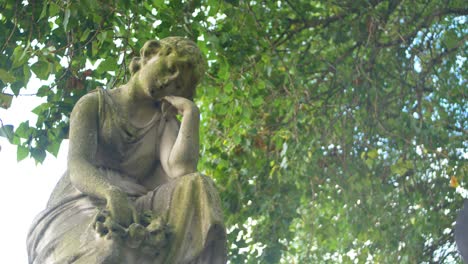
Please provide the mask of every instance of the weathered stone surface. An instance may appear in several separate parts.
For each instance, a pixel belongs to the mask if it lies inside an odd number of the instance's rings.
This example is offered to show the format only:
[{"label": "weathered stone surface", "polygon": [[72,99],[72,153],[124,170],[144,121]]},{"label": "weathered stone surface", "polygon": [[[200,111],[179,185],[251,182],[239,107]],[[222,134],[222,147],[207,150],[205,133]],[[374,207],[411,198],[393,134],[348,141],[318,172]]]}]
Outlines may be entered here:
[{"label": "weathered stone surface", "polygon": [[[127,84],[112,90],[99,89],[81,98],[73,110],[71,117],[68,169],[53,191],[46,209],[35,219],[28,236],[28,248],[29,262],[34,264],[55,263],[222,263],[226,263],[226,236],[219,196],[211,179],[197,172],[199,145],[199,110],[192,101],[196,86],[204,73],[205,62],[199,50],[193,42],[182,38],[173,37],[157,41],[148,41],[141,50],[141,57],[134,58],[130,66],[132,77]],[[181,123],[176,119],[177,114],[182,116]]]}]

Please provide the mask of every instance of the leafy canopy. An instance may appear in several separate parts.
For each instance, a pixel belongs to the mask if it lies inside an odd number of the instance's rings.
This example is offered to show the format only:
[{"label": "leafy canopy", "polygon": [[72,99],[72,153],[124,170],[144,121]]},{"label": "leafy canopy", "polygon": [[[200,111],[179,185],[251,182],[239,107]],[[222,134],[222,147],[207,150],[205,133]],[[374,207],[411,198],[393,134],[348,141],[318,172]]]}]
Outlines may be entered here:
[{"label": "leafy canopy", "polygon": [[[71,1],[44,0],[24,1],[0,0],[0,93],[0,105],[7,109],[13,97],[29,91],[25,88],[32,75],[51,82],[34,92],[46,101],[33,110],[38,117],[36,124],[23,123],[17,127],[2,123],[0,133],[18,146],[18,161],[29,156],[43,162],[47,152],[56,155],[62,140],[67,137],[69,116],[75,102],[83,95],[99,86],[114,87],[129,79],[127,66],[146,40],[176,35],[188,37],[196,41],[208,59],[209,70],[198,92],[197,102],[202,110],[202,159],[200,169],[215,179],[221,192],[229,233],[231,263],[313,263],[322,262],[369,263],[461,262],[454,247],[452,225],[462,198],[458,192],[467,183],[467,96],[466,91],[467,15],[466,2],[461,0],[381,0],[311,1],[307,0],[259,1],[174,0],[168,1],[91,0]],[[89,63],[99,66],[91,70]]]}]

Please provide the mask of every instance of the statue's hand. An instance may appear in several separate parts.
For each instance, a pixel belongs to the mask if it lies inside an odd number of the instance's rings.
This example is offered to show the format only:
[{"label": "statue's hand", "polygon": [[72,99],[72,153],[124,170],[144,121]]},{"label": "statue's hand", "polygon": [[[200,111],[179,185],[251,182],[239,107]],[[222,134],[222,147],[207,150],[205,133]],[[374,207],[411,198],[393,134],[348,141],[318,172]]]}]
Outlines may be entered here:
[{"label": "statue's hand", "polygon": [[150,211],[143,212],[141,216],[141,223],[133,223],[126,227],[123,226],[115,221],[107,209],[103,209],[96,214],[93,226],[97,233],[102,237],[109,239],[114,239],[124,241],[129,248],[140,248],[145,254],[157,256],[161,250],[167,246],[171,237],[171,230],[164,220]]},{"label": "statue's hand", "polygon": [[111,216],[110,218],[110,213],[106,210],[101,210],[103,211],[98,212],[94,220],[94,227],[97,233],[101,236],[103,236],[109,239],[116,238],[121,238],[125,237],[127,232],[125,228],[119,224],[112,220]]},{"label": "statue's hand", "polygon": [[106,210],[102,210],[96,214],[94,221],[94,228],[99,235],[108,239],[115,239],[122,240],[126,241],[127,246],[131,248],[136,248],[140,246],[147,236],[148,232],[145,227],[137,223],[133,223],[127,228],[126,228],[114,221],[110,215],[110,212]]},{"label": "statue's hand", "polygon": [[197,106],[196,106],[194,102],[186,98],[177,96],[167,96],[162,99],[172,105],[175,109],[176,108],[179,114],[184,115],[184,113],[193,112],[197,112],[199,111]]},{"label": "statue's hand", "polygon": [[107,209],[110,213],[110,215],[113,220],[114,221],[122,226],[127,227],[134,223],[139,223],[139,219],[137,211],[134,205],[128,199],[127,195],[123,192],[119,190],[114,190],[109,192],[106,198],[107,202]]}]

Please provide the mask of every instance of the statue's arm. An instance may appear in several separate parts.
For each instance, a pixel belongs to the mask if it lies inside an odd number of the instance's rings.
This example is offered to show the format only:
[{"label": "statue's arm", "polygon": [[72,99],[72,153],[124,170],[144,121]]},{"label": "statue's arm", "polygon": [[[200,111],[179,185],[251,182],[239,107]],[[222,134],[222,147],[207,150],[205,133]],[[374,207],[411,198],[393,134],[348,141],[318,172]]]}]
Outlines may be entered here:
[{"label": "statue's arm", "polygon": [[130,224],[136,216],[134,207],[129,202],[125,193],[117,187],[108,181],[92,163],[96,156],[98,140],[98,98],[96,92],[83,96],[75,106],[71,114],[70,125],[68,164],[71,182],[77,189],[86,194],[105,200],[107,203],[107,207],[116,221],[126,225]]},{"label": "statue's arm", "polygon": [[166,124],[162,137],[161,146],[161,163],[163,168],[169,177],[173,178],[196,172],[199,155],[199,108],[191,101],[182,97],[170,96],[164,99],[174,106],[182,116],[180,127],[175,119],[169,120]]},{"label": "statue's arm", "polygon": [[70,174],[70,179],[74,186],[82,192],[105,200],[108,193],[115,187],[106,180],[92,163],[96,156],[97,146],[98,120],[98,99],[96,94],[88,94],[79,100],[72,111],[70,123],[70,138],[68,158],[68,166]]}]

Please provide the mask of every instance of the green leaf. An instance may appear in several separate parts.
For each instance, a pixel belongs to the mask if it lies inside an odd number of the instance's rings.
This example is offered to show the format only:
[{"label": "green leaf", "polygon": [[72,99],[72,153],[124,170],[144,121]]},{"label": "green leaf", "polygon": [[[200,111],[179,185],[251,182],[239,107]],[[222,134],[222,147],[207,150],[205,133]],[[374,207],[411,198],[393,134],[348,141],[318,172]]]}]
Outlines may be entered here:
[{"label": "green leaf", "polygon": [[47,10],[48,4],[49,3],[45,2],[44,1],[41,13],[38,19],[38,21],[45,17],[46,17],[47,13]]},{"label": "green leaf", "polygon": [[34,72],[39,79],[43,80],[47,80],[49,75],[50,68],[50,64],[47,62],[43,61],[39,61],[37,62],[31,66],[32,71]]},{"label": "green leaf", "polygon": [[60,11],[60,7],[56,4],[54,2],[50,2],[49,9],[49,17],[53,17],[57,15]]},{"label": "green leaf", "polygon": [[86,41],[91,31],[88,27],[82,34],[80,38],[81,43],[82,42]]},{"label": "green leaf", "polygon": [[37,148],[32,148],[30,152],[31,152],[31,156],[36,160],[36,163],[42,163],[44,160],[46,156],[46,154],[45,150]]},{"label": "green leaf", "polygon": [[452,49],[458,46],[459,39],[454,29],[449,29],[445,34],[445,44],[448,49]]},{"label": "green leaf", "polygon": [[13,125],[4,125],[0,127],[0,135],[1,137],[5,137],[11,142],[12,142],[14,135],[14,131],[13,133],[14,128]]},{"label": "green leaf", "polygon": [[24,64],[23,67],[24,80],[26,84],[28,82],[31,76],[31,70],[29,65],[28,64]]},{"label": "green leaf", "polygon": [[29,121],[24,121],[26,122],[22,122],[18,127],[15,132],[16,135],[21,138],[27,139],[31,135],[30,131],[31,132],[29,125]]},{"label": "green leaf", "polygon": [[367,157],[370,159],[376,159],[378,156],[378,150],[376,149],[374,149],[367,152]]},{"label": "green leaf", "polygon": [[42,104],[34,108],[31,112],[39,116],[43,116],[43,112],[48,110],[51,106],[51,104],[49,103],[42,103]]},{"label": "green leaf", "polygon": [[47,96],[51,89],[48,85],[45,85],[41,86],[38,90],[36,94],[38,95],[36,96],[42,97]]},{"label": "green leaf", "polygon": [[164,0],[154,0],[153,1],[152,0],[154,7],[159,8],[165,7],[165,5]]},{"label": "green leaf", "polygon": [[18,45],[14,50],[12,54],[13,63],[12,67],[13,69],[18,67],[26,63],[28,59],[26,55],[26,49],[22,49],[24,48],[20,45]]},{"label": "green leaf", "polygon": [[102,44],[106,39],[108,34],[108,31],[104,31],[100,32],[97,36],[98,41]]},{"label": "green leaf", "polygon": [[227,83],[224,87],[224,92],[228,94],[232,93],[233,89],[233,84],[234,83],[231,82]]},{"label": "green leaf", "polygon": [[53,156],[57,157],[61,144],[62,143],[58,141],[54,141],[47,147],[47,151],[53,155]]},{"label": "green leaf", "polygon": [[92,41],[91,46],[91,56],[94,58],[97,54],[99,51],[99,46],[100,46],[98,42],[99,41]]},{"label": "green leaf", "polygon": [[5,83],[11,83],[15,81],[16,79],[12,74],[7,71],[3,69],[0,69],[0,80],[4,82]]},{"label": "green leaf", "polygon": [[18,145],[17,150],[17,160],[18,162],[24,159],[28,156],[29,152],[28,148],[24,147],[25,146]]},{"label": "green leaf", "polygon": [[218,74],[219,78],[223,79],[221,80],[225,80],[229,79],[230,73],[229,69],[230,69],[229,63],[224,59],[221,61],[220,62],[220,68]]},{"label": "green leaf", "polygon": [[11,105],[13,99],[13,95],[2,93],[0,93],[0,107],[6,109],[8,109]]},{"label": "green leaf", "polygon": [[257,97],[253,99],[252,104],[253,106],[257,107],[263,104],[264,100],[263,97],[257,96]]},{"label": "green leaf", "polygon": [[97,69],[98,72],[101,73],[112,71],[116,70],[118,65],[117,64],[117,60],[115,57],[111,56],[110,56],[104,60],[104,61],[100,63]]}]

